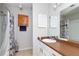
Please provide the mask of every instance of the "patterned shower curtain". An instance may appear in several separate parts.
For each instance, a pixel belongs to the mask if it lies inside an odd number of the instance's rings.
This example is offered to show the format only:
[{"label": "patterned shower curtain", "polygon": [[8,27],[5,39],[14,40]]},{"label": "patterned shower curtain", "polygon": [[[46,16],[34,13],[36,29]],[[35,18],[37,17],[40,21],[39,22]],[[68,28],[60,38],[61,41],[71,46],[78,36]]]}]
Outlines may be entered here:
[{"label": "patterned shower curtain", "polygon": [[10,56],[14,56],[16,54],[14,53],[18,51],[18,45],[16,39],[15,41],[15,37],[14,33],[15,35],[14,28],[14,16],[11,16],[10,14],[10,38],[9,36],[10,41],[10,45],[9,54]]}]

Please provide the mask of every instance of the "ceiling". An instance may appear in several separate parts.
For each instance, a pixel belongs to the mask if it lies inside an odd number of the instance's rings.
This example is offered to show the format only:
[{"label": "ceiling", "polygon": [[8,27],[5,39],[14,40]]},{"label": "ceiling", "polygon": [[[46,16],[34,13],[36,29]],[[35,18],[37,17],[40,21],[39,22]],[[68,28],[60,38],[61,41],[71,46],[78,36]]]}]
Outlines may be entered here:
[{"label": "ceiling", "polygon": [[63,3],[51,3],[51,4],[53,8],[57,8],[63,5]]},{"label": "ceiling", "polygon": [[74,4],[74,6],[72,8],[71,6],[67,8],[61,12],[61,15],[68,15],[76,13],[79,13],[79,4]]},{"label": "ceiling", "polygon": [[[32,8],[32,3],[8,3],[4,4],[10,7],[18,7],[22,6],[24,8]],[[53,8],[57,8],[61,6],[63,4],[61,3],[50,3],[50,6],[51,4]]]},{"label": "ceiling", "polygon": [[79,7],[78,7],[74,9],[69,12],[68,14],[72,14],[79,13]]},{"label": "ceiling", "polygon": [[7,5],[9,7],[18,7],[21,8],[19,7],[26,8],[32,8],[32,4],[30,3],[8,3],[4,4]]}]

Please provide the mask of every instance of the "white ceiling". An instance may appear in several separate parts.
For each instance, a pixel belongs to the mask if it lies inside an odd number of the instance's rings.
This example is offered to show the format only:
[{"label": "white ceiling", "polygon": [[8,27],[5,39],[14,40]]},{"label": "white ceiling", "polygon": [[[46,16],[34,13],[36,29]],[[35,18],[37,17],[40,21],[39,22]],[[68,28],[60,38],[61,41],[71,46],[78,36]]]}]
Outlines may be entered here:
[{"label": "white ceiling", "polygon": [[68,15],[73,14],[79,12],[79,4],[74,4],[74,6],[73,7],[69,7],[61,12],[61,15]]},{"label": "white ceiling", "polygon": [[[19,5],[22,5],[23,8],[32,8],[32,3],[5,3],[7,4],[3,3],[6,5],[10,7],[19,7]],[[61,3],[50,3],[50,6],[51,4],[53,8],[56,4],[57,6],[58,7],[59,7],[63,4]]]},{"label": "white ceiling", "polygon": [[7,5],[9,7],[19,7],[20,5],[24,8],[32,8],[32,4],[30,3],[7,3],[4,5]]},{"label": "white ceiling", "polygon": [[51,3],[51,4],[53,8],[57,8],[63,5],[63,3]]},{"label": "white ceiling", "polygon": [[72,14],[79,13],[79,7],[78,7],[74,9],[69,12],[68,14]]}]

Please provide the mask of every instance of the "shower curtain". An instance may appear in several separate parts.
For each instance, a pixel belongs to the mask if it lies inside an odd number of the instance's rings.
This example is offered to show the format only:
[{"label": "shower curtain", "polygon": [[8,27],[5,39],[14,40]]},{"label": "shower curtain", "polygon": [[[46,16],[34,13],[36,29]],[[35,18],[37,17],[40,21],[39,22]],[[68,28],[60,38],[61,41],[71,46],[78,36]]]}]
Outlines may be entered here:
[{"label": "shower curtain", "polygon": [[14,28],[14,16],[11,16],[10,14],[10,49],[9,54],[10,56],[14,56],[16,54],[14,53],[18,51],[18,45],[16,39],[15,41],[15,37],[14,33],[15,35]]},{"label": "shower curtain", "polygon": [[15,37],[14,33],[15,35],[14,28],[14,18],[8,10],[7,9],[4,13],[4,11],[0,11],[0,56],[8,56],[8,55],[10,56],[14,56],[16,51],[18,51],[18,45],[16,39],[15,41]]}]

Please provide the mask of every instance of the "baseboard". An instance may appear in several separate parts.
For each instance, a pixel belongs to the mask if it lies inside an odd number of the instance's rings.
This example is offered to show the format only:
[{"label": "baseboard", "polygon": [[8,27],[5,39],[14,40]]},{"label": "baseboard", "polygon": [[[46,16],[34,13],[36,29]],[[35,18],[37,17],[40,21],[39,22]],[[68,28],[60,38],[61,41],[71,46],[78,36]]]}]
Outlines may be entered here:
[{"label": "baseboard", "polygon": [[19,51],[26,50],[32,49],[32,47],[29,48],[19,49]]}]

